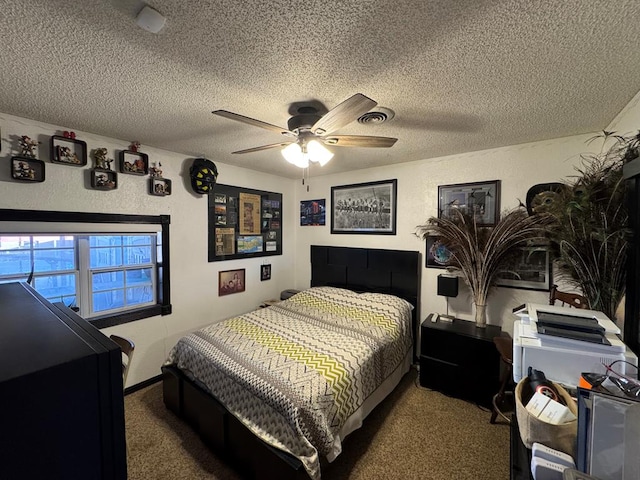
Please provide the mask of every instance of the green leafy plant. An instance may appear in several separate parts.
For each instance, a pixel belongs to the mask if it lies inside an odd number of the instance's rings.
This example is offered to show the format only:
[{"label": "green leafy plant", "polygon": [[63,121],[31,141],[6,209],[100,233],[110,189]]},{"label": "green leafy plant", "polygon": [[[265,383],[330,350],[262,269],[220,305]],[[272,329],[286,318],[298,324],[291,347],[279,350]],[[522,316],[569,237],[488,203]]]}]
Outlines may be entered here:
[{"label": "green leafy plant", "polygon": [[556,256],[555,265],[556,276],[570,286],[579,289],[586,298],[591,309],[602,311],[614,321],[617,308],[625,294],[627,253],[631,233],[628,227],[628,213],[625,202],[626,186],[622,173],[624,163],[637,157],[640,135],[625,137],[616,135],[612,132],[604,132],[596,138],[604,139],[603,144],[614,142],[611,147],[596,154],[583,155],[581,166],[576,168],[578,174],[567,181],[564,188],[559,189],[553,201],[546,203],[544,210],[553,217],[549,229],[549,236]]},{"label": "green leafy plant", "polygon": [[459,271],[465,282],[470,288],[476,308],[476,326],[486,327],[486,304],[491,288],[495,283],[498,273],[513,260],[513,256],[519,254],[519,248],[533,240],[542,238],[549,221],[549,215],[528,215],[525,208],[518,207],[502,213],[495,226],[482,226],[477,224],[474,216],[461,210],[453,210],[451,217],[445,218],[432,217],[424,224],[417,227],[416,234],[424,239],[429,235],[437,235],[451,253],[450,266],[454,271]]}]

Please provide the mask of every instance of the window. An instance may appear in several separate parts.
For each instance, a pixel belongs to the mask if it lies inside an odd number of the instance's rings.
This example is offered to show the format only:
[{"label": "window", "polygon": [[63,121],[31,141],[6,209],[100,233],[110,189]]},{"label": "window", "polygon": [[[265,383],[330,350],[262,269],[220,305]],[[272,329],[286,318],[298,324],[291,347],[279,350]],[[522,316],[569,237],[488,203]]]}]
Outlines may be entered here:
[{"label": "window", "polygon": [[78,311],[80,315],[101,328],[155,315],[170,313],[168,263],[169,217],[99,214],[5,210],[0,209],[0,283],[15,281],[28,281],[40,294],[53,303],[60,302]]}]

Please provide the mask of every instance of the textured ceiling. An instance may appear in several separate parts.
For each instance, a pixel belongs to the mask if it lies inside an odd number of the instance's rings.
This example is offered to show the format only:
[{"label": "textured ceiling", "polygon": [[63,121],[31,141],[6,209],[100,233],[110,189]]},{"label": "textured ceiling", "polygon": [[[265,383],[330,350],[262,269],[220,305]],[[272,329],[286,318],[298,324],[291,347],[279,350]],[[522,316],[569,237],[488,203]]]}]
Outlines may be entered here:
[{"label": "textured ceiling", "polygon": [[326,167],[312,167],[312,176],[603,130],[640,89],[640,3],[636,0],[485,0],[357,0],[292,2],[288,0],[149,0],[168,20],[159,35],[138,28],[134,19],[145,3],[126,0],[0,0],[0,111],[120,139],[137,140],[147,145],[294,178],[301,176],[300,170],[286,163],[277,150],[238,155],[230,152],[281,141],[277,133],[212,115],[211,110],[223,109],[285,127],[292,102],[319,101],[329,109],[355,93],[363,93],[396,112],[395,119],[383,124],[350,124],[334,133],[398,137],[398,142],[389,149],[332,148],[336,155]]}]

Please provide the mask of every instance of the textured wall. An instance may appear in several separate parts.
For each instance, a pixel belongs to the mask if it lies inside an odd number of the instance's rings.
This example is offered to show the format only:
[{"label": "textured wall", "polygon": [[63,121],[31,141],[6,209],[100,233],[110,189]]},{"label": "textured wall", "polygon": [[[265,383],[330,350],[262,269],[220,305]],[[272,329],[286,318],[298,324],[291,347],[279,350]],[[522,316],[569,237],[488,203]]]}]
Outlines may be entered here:
[{"label": "textured wall", "polygon": [[[298,200],[326,198],[329,209],[332,186],[396,178],[398,182],[397,234],[393,236],[379,235],[330,235],[330,214],[327,213],[327,227],[298,227],[296,255],[298,287],[308,286],[309,273],[308,260],[310,243],[421,251],[424,263],[425,243],[414,235],[416,225],[424,223],[431,216],[437,215],[437,186],[442,185],[500,179],[501,183],[501,210],[517,206],[520,200],[525,201],[527,190],[534,184],[558,181],[575,173],[574,166],[580,163],[579,154],[587,151],[586,140],[594,135],[590,134],[476,152],[336,175],[311,178],[310,193],[298,185],[296,193]],[[489,298],[488,323],[502,325],[507,332],[512,330],[511,308],[526,302],[547,303],[549,293],[508,288],[497,288]],[[422,273],[421,318],[432,312],[446,313],[446,297],[436,296],[436,277],[444,270],[424,267]],[[458,297],[449,300],[450,312],[461,318],[473,319],[472,301],[469,290],[462,283]],[[599,147],[595,142],[590,147]]]},{"label": "textured wall", "polygon": [[[113,191],[99,191],[88,188],[88,170],[94,166],[92,159],[85,168],[54,164],[49,161],[49,137],[69,129],[0,113],[0,127],[2,134],[2,148],[0,152],[0,208],[27,209],[134,214],[171,215],[171,296],[173,311],[171,315],[140,320],[104,330],[106,334],[117,333],[130,337],[136,342],[136,352],[128,382],[130,386],[159,374],[161,365],[169,350],[180,336],[204,325],[257,307],[263,300],[279,296],[280,291],[292,285],[294,241],[290,238],[284,238],[283,255],[250,259],[207,263],[207,198],[191,192],[188,174],[192,159],[179,154],[142,146],[141,151],[148,154],[150,162],[161,161],[164,177],[172,180],[173,194],[165,197],[148,195],[148,177],[118,173],[119,187]],[[295,181],[220,163],[213,159],[218,166],[220,183],[283,193],[284,207],[283,228],[289,231],[296,214],[290,206]],[[17,182],[10,179],[9,157],[16,153],[17,139],[21,134],[42,141],[37,156],[46,162],[46,181],[42,183]],[[246,268],[246,292],[221,297],[217,295],[218,270]],[[87,142],[88,148],[107,147],[111,158],[117,158],[117,151],[128,147],[131,139],[120,140],[101,137],[76,130],[77,139]],[[272,280],[260,282],[260,266],[265,260],[272,265]]]}]

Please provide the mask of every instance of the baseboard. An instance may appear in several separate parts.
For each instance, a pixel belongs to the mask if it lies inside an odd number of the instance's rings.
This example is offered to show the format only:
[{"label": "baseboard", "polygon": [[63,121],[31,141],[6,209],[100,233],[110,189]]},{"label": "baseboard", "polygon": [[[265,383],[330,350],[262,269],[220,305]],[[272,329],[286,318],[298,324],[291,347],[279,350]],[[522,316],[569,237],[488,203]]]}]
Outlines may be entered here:
[{"label": "baseboard", "polygon": [[139,383],[129,387],[125,388],[124,395],[130,394],[154,384],[160,382],[162,379],[162,375],[158,375]]}]

